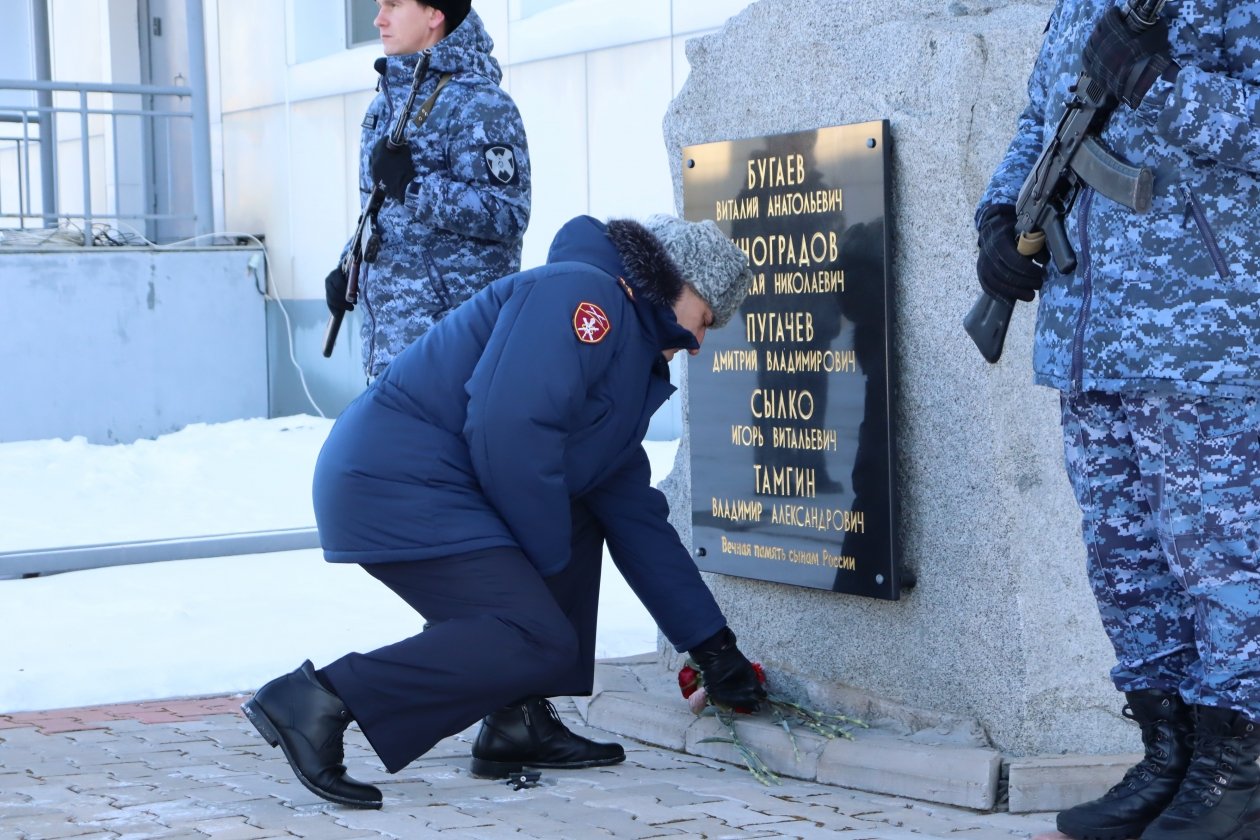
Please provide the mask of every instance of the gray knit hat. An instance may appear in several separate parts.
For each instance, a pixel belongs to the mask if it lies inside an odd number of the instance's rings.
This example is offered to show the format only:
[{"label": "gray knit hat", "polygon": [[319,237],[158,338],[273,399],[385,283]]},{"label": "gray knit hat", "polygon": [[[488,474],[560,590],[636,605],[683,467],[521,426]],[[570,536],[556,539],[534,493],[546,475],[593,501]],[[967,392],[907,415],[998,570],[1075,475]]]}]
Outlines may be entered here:
[{"label": "gray knit hat", "polygon": [[714,315],[714,329],[724,326],[734,314],[749,290],[753,278],[745,253],[724,234],[713,221],[689,222],[671,215],[657,214],[647,218],[643,224],[660,242],[681,273],[684,280],[709,305]]}]

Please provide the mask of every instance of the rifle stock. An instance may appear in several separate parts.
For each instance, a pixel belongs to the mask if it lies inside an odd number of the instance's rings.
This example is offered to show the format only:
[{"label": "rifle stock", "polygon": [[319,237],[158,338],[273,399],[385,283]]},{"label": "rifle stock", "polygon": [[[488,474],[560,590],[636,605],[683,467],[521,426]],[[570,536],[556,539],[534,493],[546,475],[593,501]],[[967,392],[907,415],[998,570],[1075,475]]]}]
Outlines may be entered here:
[{"label": "rifle stock", "polygon": [[331,314],[326,327],[323,348],[323,356],[327,358],[331,357],[344,315],[344,311],[340,311]]},{"label": "rifle stock", "polygon": [[1006,335],[1013,312],[1014,304],[1012,300],[993,296],[983,291],[978,297],[964,320],[964,328],[986,361],[992,364],[999,360],[1003,350]]}]

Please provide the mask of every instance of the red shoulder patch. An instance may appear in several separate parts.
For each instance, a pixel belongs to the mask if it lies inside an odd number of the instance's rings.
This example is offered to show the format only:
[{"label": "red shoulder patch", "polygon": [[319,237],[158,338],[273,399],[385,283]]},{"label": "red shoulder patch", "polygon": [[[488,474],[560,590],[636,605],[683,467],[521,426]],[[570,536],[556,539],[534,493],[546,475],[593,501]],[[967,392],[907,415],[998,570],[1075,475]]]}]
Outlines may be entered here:
[{"label": "red shoulder patch", "polygon": [[610,331],[611,327],[610,321],[604,312],[598,305],[587,302],[583,302],[578,305],[573,316],[573,326],[577,337],[582,343],[593,344],[598,343],[603,340]]}]

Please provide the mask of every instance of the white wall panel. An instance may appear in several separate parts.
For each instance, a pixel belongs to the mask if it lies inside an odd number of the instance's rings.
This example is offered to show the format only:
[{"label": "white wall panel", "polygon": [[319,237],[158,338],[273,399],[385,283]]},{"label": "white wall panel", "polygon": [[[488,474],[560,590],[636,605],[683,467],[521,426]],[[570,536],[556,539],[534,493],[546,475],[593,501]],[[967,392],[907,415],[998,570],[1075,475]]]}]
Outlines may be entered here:
[{"label": "white wall panel", "polygon": [[586,58],[579,55],[516,66],[513,70],[513,96],[521,112],[529,144],[532,179],[532,204],[531,221],[526,235],[522,266],[529,267],[542,264],[554,234],[562,224],[574,216],[586,213],[588,194],[587,163]]},{"label": "white wall panel", "polygon": [[474,6],[494,44],[493,54],[503,66],[507,64],[509,36],[509,0],[478,0]]},{"label": "white wall panel", "polygon": [[333,266],[350,232],[344,221],[348,216],[348,198],[343,179],[336,176],[346,162],[346,139],[342,132],[327,130],[331,126],[346,122],[345,105],[341,96],[293,104],[291,111],[288,163],[291,168],[291,186],[287,194],[289,209],[288,213],[297,247],[292,260],[293,272],[291,296],[301,298],[322,297],[323,279]]},{"label": "white wall panel", "polygon": [[514,64],[667,37],[670,33],[670,0],[636,0],[632,4],[621,0],[569,0],[537,13],[520,18],[518,4],[514,4],[514,17],[510,23],[510,62]]},{"label": "white wall panel", "polygon": [[265,235],[272,274],[272,285],[284,297],[293,297],[292,262],[296,250],[315,247],[318,241],[306,233],[292,236],[289,205],[292,187],[287,162],[288,149],[284,125],[285,119],[283,105],[226,115],[223,122],[225,218],[227,229],[234,231]]},{"label": "white wall panel", "polygon": [[688,34],[721,27],[730,18],[752,4],[753,0],[684,0],[673,0],[671,4],[672,30],[674,34]]},{"label": "white wall panel", "polygon": [[673,52],[669,38],[596,52],[587,56],[587,96],[589,151],[589,214],[602,219],[614,216],[642,217],[655,212],[673,212],[672,190],[668,162],[662,136],[662,120],[672,94],[670,65]]},{"label": "white wall panel", "polygon": [[[109,81],[104,33],[108,32],[108,14],[104,0],[51,0],[49,4],[50,36],[52,43],[52,70],[54,79],[67,81],[102,82]],[[59,99],[58,105],[65,101]]]},{"label": "white wall panel", "polygon": [[224,114],[285,102],[286,75],[288,68],[284,39],[288,29],[283,0],[261,0],[257,2],[218,2],[220,92],[221,103]]}]

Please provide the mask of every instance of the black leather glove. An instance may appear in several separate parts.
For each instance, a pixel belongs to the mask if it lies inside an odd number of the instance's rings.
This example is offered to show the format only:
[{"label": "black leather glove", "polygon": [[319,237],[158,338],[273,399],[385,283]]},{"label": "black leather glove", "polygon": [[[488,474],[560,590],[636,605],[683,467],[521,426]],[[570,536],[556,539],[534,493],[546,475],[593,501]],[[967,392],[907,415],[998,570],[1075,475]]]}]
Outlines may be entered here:
[{"label": "black leather glove", "polygon": [[339,264],[325,278],[326,301],[329,311],[333,314],[354,310],[354,305],[345,300],[348,286],[348,278]]},{"label": "black leather glove", "polygon": [[1099,81],[1111,95],[1131,108],[1136,108],[1157,78],[1176,65],[1171,61],[1167,22],[1160,18],[1148,29],[1140,33],[1133,32],[1122,19],[1118,8],[1112,6],[1098,21],[1083,51],[1083,69],[1091,78]]},{"label": "black leather glove", "polygon": [[400,203],[404,201],[406,188],[417,175],[412,159],[409,145],[405,145],[396,150],[388,147],[387,137],[381,139],[374,148],[370,160],[370,171],[373,183],[383,183],[386,195]]},{"label": "black leather glove", "polygon": [[1018,251],[1014,227],[1016,219],[1015,208],[1009,204],[996,204],[985,207],[980,222],[978,244],[977,276],[982,287],[993,297],[1009,300],[1032,301],[1044,282],[1046,271],[1044,263],[1046,251],[1029,258]]},{"label": "black leather glove", "polygon": [[752,665],[736,646],[736,637],[727,627],[689,652],[690,657],[700,670],[703,685],[710,700],[721,705],[737,708],[742,711],[755,712],[767,694]]}]

